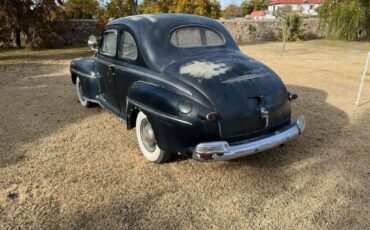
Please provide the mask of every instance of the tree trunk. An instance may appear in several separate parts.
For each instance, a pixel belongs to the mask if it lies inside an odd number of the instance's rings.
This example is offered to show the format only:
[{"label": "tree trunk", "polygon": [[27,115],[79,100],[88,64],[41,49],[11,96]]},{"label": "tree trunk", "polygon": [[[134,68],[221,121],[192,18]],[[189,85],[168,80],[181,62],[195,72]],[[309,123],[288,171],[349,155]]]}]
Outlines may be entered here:
[{"label": "tree trunk", "polygon": [[15,29],[14,32],[16,46],[17,48],[21,48],[21,30],[19,29]]},{"label": "tree trunk", "polygon": [[285,49],[286,44],[286,40],[284,37],[283,44],[281,51],[280,56],[282,56]]}]

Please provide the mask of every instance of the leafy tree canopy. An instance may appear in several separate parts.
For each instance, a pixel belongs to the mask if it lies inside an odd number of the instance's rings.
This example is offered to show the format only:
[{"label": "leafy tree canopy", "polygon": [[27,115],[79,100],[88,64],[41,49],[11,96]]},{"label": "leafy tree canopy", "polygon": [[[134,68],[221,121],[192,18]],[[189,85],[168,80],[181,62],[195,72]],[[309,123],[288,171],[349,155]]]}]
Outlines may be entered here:
[{"label": "leafy tree canopy", "polygon": [[370,39],[370,0],[326,0],[317,10],[320,16],[320,20],[321,28],[325,29],[328,36],[334,39],[349,40],[356,40],[365,38]]},{"label": "leafy tree canopy", "polygon": [[65,6],[64,10],[67,18],[88,19],[90,19],[97,15],[99,8],[99,4],[97,0],[68,0],[65,5]]},{"label": "leafy tree canopy", "polygon": [[268,1],[264,0],[249,0],[245,1],[241,4],[240,9],[241,16],[245,16],[250,14],[254,11],[266,10],[267,8]]},{"label": "leafy tree canopy", "polygon": [[242,16],[240,7],[234,4],[231,4],[227,6],[222,12],[222,17],[226,18],[233,17],[240,17]]},{"label": "leafy tree canopy", "polygon": [[14,31],[16,38],[17,46],[20,47],[20,41],[19,37],[22,30],[25,35],[27,46],[34,47],[44,46],[45,47],[50,46],[50,37],[55,36],[55,32],[59,30],[58,22],[61,18],[63,13],[61,6],[64,2],[60,0],[57,1],[53,0],[2,0],[0,3],[0,19],[2,23],[0,25],[0,32],[10,31]]},{"label": "leafy tree canopy", "polygon": [[134,14],[135,2],[135,0],[112,0],[107,6],[107,14],[112,18],[117,18],[127,16]]},{"label": "leafy tree canopy", "polygon": [[193,14],[215,18],[219,18],[221,13],[221,7],[219,1],[201,0],[144,0],[138,7],[138,13],[180,13]]}]

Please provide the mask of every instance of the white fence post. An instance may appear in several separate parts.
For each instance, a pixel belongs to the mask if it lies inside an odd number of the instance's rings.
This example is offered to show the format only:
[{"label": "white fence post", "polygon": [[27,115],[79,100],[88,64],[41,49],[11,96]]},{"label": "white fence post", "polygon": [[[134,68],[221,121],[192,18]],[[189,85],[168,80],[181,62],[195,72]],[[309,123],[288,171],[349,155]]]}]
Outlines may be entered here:
[{"label": "white fence post", "polygon": [[369,63],[370,57],[370,52],[369,50],[365,65],[364,71],[362,76],[360,85],[358,93],[357,98],[355,105],[358,106],[359,106],[361,96],[363,89],[364,84],[367,71]]}]

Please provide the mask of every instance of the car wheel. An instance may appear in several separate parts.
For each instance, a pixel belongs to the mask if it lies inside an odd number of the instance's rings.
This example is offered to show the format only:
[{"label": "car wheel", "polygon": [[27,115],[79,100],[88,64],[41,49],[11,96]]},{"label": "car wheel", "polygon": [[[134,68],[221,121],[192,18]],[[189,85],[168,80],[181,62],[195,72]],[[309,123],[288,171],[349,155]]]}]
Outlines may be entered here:
[{"label": "car wheel", "polygon": [[137,138],[141,151],[146,159],[152,162],[160,164],[161,163],[165,162],[170,158],[171,154],[160,149],[156,141],[154,131],[149,121],[146,116],[143,112],[139,112],[136,119],[136,130]]},{"label": "car wheel", "polygon": [[78,96],[79,101],[82,106],[85,107],[90,107],[91,105],[91,101],[90,103],[84,95],[83,95],[81,83],[79,77],[77,77],[76,80],[76,88]]}]

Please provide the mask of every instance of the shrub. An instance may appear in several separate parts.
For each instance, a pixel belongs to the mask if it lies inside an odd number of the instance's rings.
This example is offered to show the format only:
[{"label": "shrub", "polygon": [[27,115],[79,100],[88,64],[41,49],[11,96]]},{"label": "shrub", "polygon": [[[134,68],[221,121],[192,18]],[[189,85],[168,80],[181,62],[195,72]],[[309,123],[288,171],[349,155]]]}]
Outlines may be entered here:
[{"label": "shrub", "polygon": [[290,42],[294,41],[301,40],[304,38],[304,29],[302,29],[302,23],[303,21],[301,17],[296,13],[292,13],[280,18],[280,26],[277,30],[277,34],[276,34],[278,39],[283,41],[285,35],[285,41],[289,41]]}]

